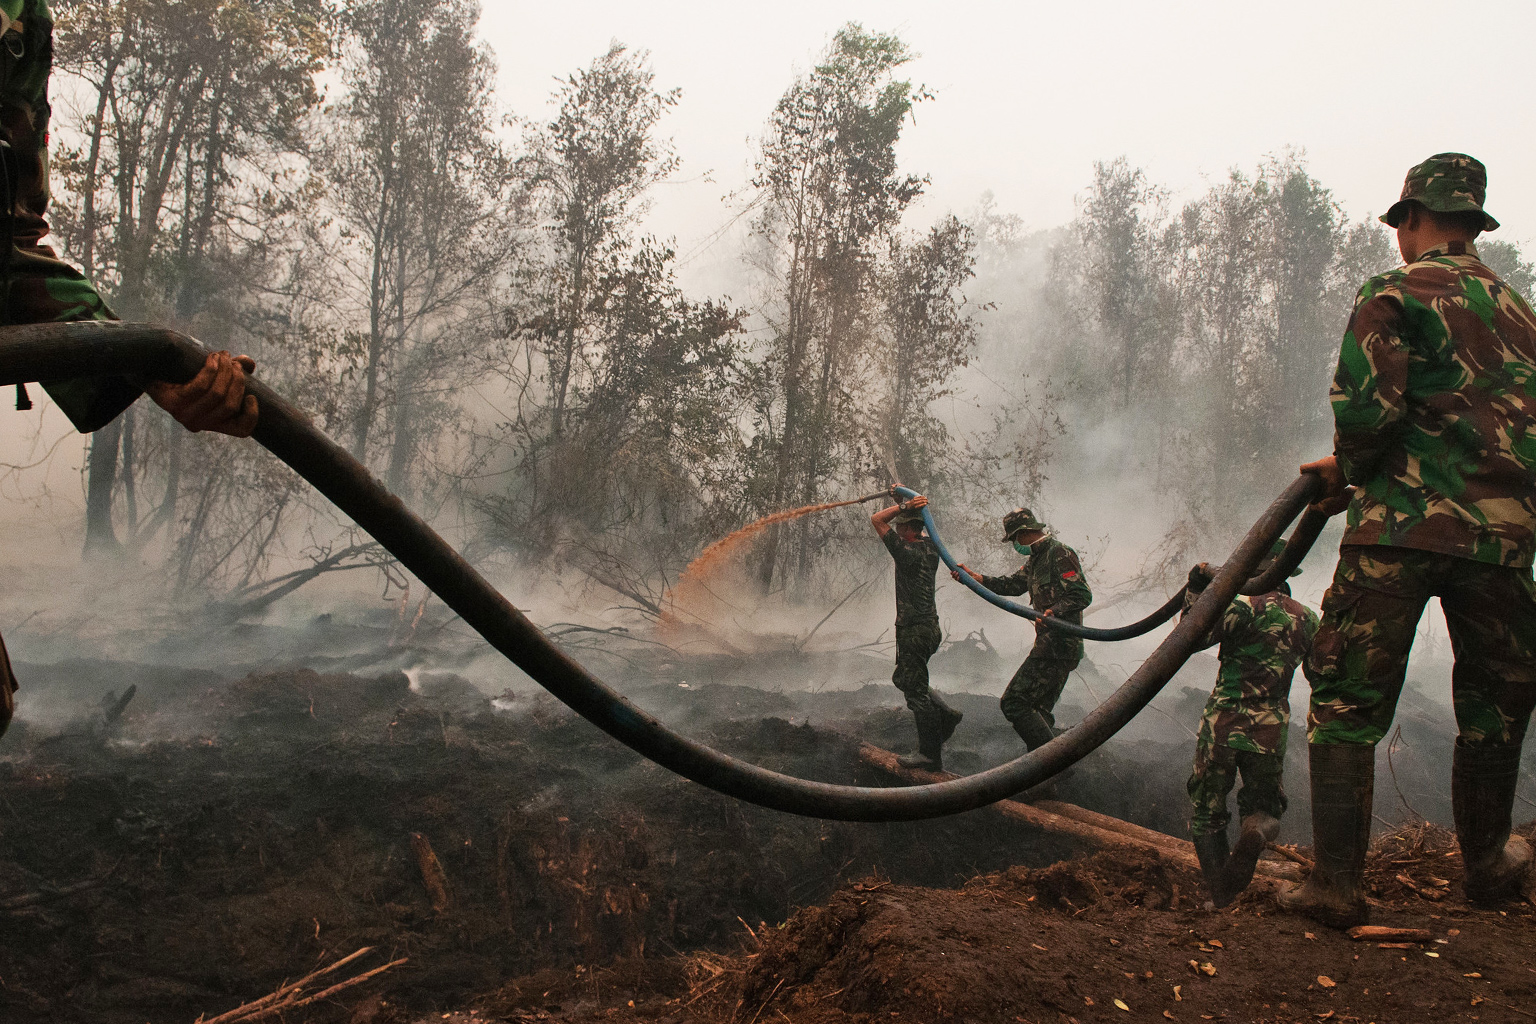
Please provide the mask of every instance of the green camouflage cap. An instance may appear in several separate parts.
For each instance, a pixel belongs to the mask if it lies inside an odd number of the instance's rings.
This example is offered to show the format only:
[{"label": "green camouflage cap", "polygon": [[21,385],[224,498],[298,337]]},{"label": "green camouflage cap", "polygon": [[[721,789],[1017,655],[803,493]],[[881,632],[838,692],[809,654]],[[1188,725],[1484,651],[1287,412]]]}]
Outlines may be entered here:
[{"label": "green camouflage cap", "polygon": [[1482,209],[1486,196],[1487,176],[1484,164],[1469,155],[1458,153],[1443,153],[1432,156],[1408,171],[1399,201],[1378,219],[1389,226],[1396,228],[1408,201],[1417,201],[1431,211],[1446,213],[1469,211],[1483,212],[1486,231],[1499,228],[1499,223]]},{"label": "green camouflage cap", "polygon": [[1019,530],[1044,531],[1048,529],[1046,524],[1037,519],[1030,510],[1023,508],[1017,508],[1007,513],[1003,518],[1003,541],[1009,541]]},{"label": "green camouflage cap", "polygon": [[912,523],[919,525],[924,525],[924,519],[922,509],[906,509],[898,512],[890,521],[893,525],[897,524]]}]

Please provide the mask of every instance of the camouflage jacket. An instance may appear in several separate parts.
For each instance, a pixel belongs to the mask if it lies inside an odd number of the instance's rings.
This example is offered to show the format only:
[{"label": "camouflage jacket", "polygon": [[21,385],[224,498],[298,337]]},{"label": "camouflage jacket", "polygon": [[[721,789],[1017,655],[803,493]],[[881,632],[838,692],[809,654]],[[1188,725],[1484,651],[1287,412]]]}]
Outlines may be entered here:
[{"label": "camouflage jacket", "polygon": [[[51,108],[47,97],[53,62],[53,14],[47,0],[0,0],[0,9],[17,27],[0,39],[0,137],[11,146],[18,168],[10,258],[13,274],[22,274],[39,265],[58,264],[55,250],[41,241],[50,231],[46,216],[50,198],[48,149]],[[139,388],[121,377],[96,377],[44,383],[44,387],[80,431],[95,430],[112,420],[142,394]],[[12,308],[10,288],[3,294],[5,323],[33,322],[39,320],[115,319],[89,284],[81,282],[66,295],[50,296],[42,310],[33,304],[20,311]]]},{"label": "camouflage jacket", "polygon": [[[1284,755],[1290,717],[1289,693],[1296,667],[1304,663],[1320,621],[1313,611],[1279,590],[1256,596],[1237,596],[1204,639],[1203,648],[1219,644],[1219,668],[1216,683],[1202,715],[1200,742],[1218,744],[1253,753]],[[1183,609],[1187,612],[1199,594],[1187,592]]]},{"label": "camouflage jacket", "polygon": [[901,540],[895,529],[890,529],[881,537],[895,564],[896,625],[912,625],[938,622],[935,600],[935,577],[940,560],[936,546],[926,537],[910,544]]},{"label": "camouflage jacket", "polygon": [[1360,488],[1348,514],[1344,545],[1390,545],[1442,553],[1500,565],[1529,567],[1536,552],[1536,318],[1526,301],[1497,277],[1464,242],[1429,251],[1412,264],[1369,279],[1360,291],[1343,343],[1330,397],[1336,426],[1335,451],[1347,479]]},{"label": "camouflage jacket", "polygon": [[[1092,594],[1084,575],[1079,557],[1075,550],[1056,539],[1053,535],[1048,535],[1033,547],[1026,563],[1013,573],[1005,576],[982,576],[982,584],[994,593],[1004,596],[1029,595],[1033,607],[1040,611],[1050,610],[1054,616],[1069,622],[1082,623],[1082,612],[1092,603]],[[1035,653],[1042,656],[1069,658],[1082,658],[1083,644],[1080,638],[1052,631],[1049,626],[1036,625]]]}]

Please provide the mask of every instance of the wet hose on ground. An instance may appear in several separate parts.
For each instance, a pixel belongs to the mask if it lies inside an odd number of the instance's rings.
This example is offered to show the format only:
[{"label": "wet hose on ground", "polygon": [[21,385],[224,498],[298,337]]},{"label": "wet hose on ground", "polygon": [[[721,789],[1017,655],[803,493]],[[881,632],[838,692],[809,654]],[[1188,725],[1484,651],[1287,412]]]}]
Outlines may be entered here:
[{"label": "wet hose on ground", "polygon": [[[1160,690],[1196,648],[1272,544],[1321,489],[1318,478],[1304,475],[1294,480],[1257,521],[1184,618],[1120,688],[1069,731],[1024,756],[981,773],[935,784],[896,788],[845,786],[797,779],[747,763],[678,734],[625,699],[564,653],[422,520],[298,410],[253,377],[246,384],[259,403],[260,415],[253,437],[339,507],[499,651],[569,707],[641,755],[674,772],[724,794],[783,812],[836,820],[885,821],[930,819],[978,808],[1027,790],[1081,759],[1129,722]],[[94,322],[0,328],[0,385],[104,375],[186,382],[202,366],[207,353],[196,341],[166,329],[128,323]]]},{"label": "wet hose on ground", "polygon": [[[960,582],[991,604],[1031,621],[1043,622],[1050,628],[1072,636],[1104,642],[1127,640],[1143,635],[1172,619],[1182,608],[1187,588],[1181,589],[1156,610],[1142,619],[1119,627],[1097,628],[1046,617],[1039,611],[996,594],[961,569],[939,536],[929,508],[924,506],[922,513],[928,534],[945,564],[958,573]],[[1273,590],[1299,565],[1319,536],[1329,517],[1309,507],[1304,513],[1286,544],[1284,552],[1261,573],[1246,581],[1238,592],[1245,595],[1263,594]],[[897,485],[890,493],[903,500],[918,496],[916,491]]]}]

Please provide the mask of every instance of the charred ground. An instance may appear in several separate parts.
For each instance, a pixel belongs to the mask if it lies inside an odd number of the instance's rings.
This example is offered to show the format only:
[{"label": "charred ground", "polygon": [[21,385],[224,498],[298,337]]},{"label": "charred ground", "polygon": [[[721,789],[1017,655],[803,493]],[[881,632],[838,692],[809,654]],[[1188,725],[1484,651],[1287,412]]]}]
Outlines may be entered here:
[{"label": "charred ground", "polygon": [[[1454,844],[1427,826],[1379,880],[1378,896],[1398,912],[1461,929],[1439,956],[1352,946],[1337,936],[1278,919],[1257,896],[1225,915],[1202,912],[1196,877],[1160,863],[1081,859],[1085,851],[985,811],[936,822],[893,825],[832,824],[766,812],[719,796],[648,764],[541,694],[513,689],[493,700],[454,671],[396,671],[344,653],[310,659],[334,671],[80,661],[19,666],[28,702],[0,760],[0,914],[0,1019],[111,1022],[186,1020],[224,1012],[366,945],[360,969],[407,957],[406,964],[287,1019],[413,1021],[447,1012],[518,1019],[823,1020],[890,1018],[1024,1021],[1118,1019],[1117,997],[1138,1017],[1273,1019],[1445,1020],[1448,1005],[1490,1020],[1498,1003],[1521,1006],[1536,951],[1523,910],[1505,918],[1456,903]],[[887,669],[879,654],[767,651],[746,670],[740,658],[689,657],[608,636],[580,653],[650,680],[629,695],[684,730],[758,763],[826,782],[887,784],[856,756],[860,739],[905,750],[911,721],[885,682],[850,690],[763,690],[761,679],[878,679]],[[1066,781],[1060,796],[1145,825],[1182,835],[1188,745],[1144,736],[1118,739]],[[951,765],[970,772],[1011,755],[1017,744],[989,695],[956,694],[966,714]],[[954,675],[1005,676],[990,649],[958,643],[937,664]],[[442,868],[447,892],[431,892],[418,853],[423,839]],[[115,721],[106,721],[130,684],[138,689]],[[1215,976],[1191,973],[1190,958],[1216,966]],[[1415,777],[1398,751],[1409,799]],[[456,665],[440,644],[431,660]]]}]

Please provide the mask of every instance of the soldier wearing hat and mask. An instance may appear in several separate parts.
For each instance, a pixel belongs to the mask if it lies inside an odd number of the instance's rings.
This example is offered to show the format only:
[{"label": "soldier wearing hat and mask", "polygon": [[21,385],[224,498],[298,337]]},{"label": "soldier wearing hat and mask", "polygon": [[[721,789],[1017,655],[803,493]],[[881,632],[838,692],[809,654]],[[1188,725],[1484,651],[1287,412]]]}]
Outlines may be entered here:
[{"label": "soldier wearing hat and mask", "polygon": [[[1203,647],[1218,645],[1219,669],[1215,685],[1202,714],[1193,769],[1186,788],[1192,801],[1191,834],[1211,898],[1216,907],[1226,907],[1250,883],[1260,854],[1274,838],[1288,802],[1281,783],[1290,719],[1289,693],[1295,669],[1303,662],[1319,625],[1315,612],[1291,598],[1289,585],[1282,581],[1277,589],[1261,595],[1236,597],[1204,639]],[[1187,613],[1215,575],[1203,562],[1190,571],[1183,610]],[[1240,774],[1243,782],[1237,800],[1241,824],[1239,842],[1228,851],[1228,798]],[[1259,573],[1284,551],[1285,541],[1277,541]]]},{"label": "soldier wearing hat and mask", "polygon": [[935,577],[940,559],[936,546],[924,534],[923,508],[929,503],[925,496],[919,495],[871,515],[871,523],[895,562],[896,624],[896,664],[892,679],[914,715],[918,737],[918,752],[897,758],[903,766],[935,771],[942,771],[942,747],[963,717],[930,688],[927,662],[943,642],[935,601]]},{"label": "soldier wearing hat and mask", "polygon": [[1305,885],[1281,896],[1281,905],[1342,928],[1366,920],[1361,874],[1370,836],[1375,747],[1391,726],[1417,624],[1430,597],[1439,597],[1456,657],[1450,687],[1458,731],[1452,766],[1453,813],[1464,865],[1465,894],[1472,900],[1493,901],[1518,895],[1530,870],[1532,850],[1510,831],[1522,744],[1536,698],[1536,593],[1531,569],[1536,547],[1536,317],[1528,303],[1481,261],[1473,240],[1499,224],[1483,210],[1487,177],[1482,163],[1464,154],[1443,152],[1410,169],[1400,198],[1381,219],[1396,230],[1404,267],[1370,278],[1361,289],[1342,346],[1330,397],[1336,429],[1333,455],[1302,467],[1324,479],[1324,511],[1349,511],[1336,573],[1322,604],[1322,622],[1307,664],[1314,685],[1308,722],[1316,867]]},{"label": "soldier wearing hat and mask", "polygon": [[[1046,617],[1081,624],[1083,610],[1091,604],[1092,598],[1077,552],[1051,535],[1048,527],[1024,507],[1007,512],[1003,520],[1003,540],[1028,559],[1023,566],[1009,575],[997,577],[981,575],[962,564],[959,568],[993,592],[1005,596],[1029,595],[1032,605]],[[1048,623],[1036,623],[1036,640],[1027,658],[1013,676],[1001,699],[1002,712],[1031,751],[1054,738],[1054,709],[1069,676],[1083,657],[1082,639],[1052,629]]]}]

